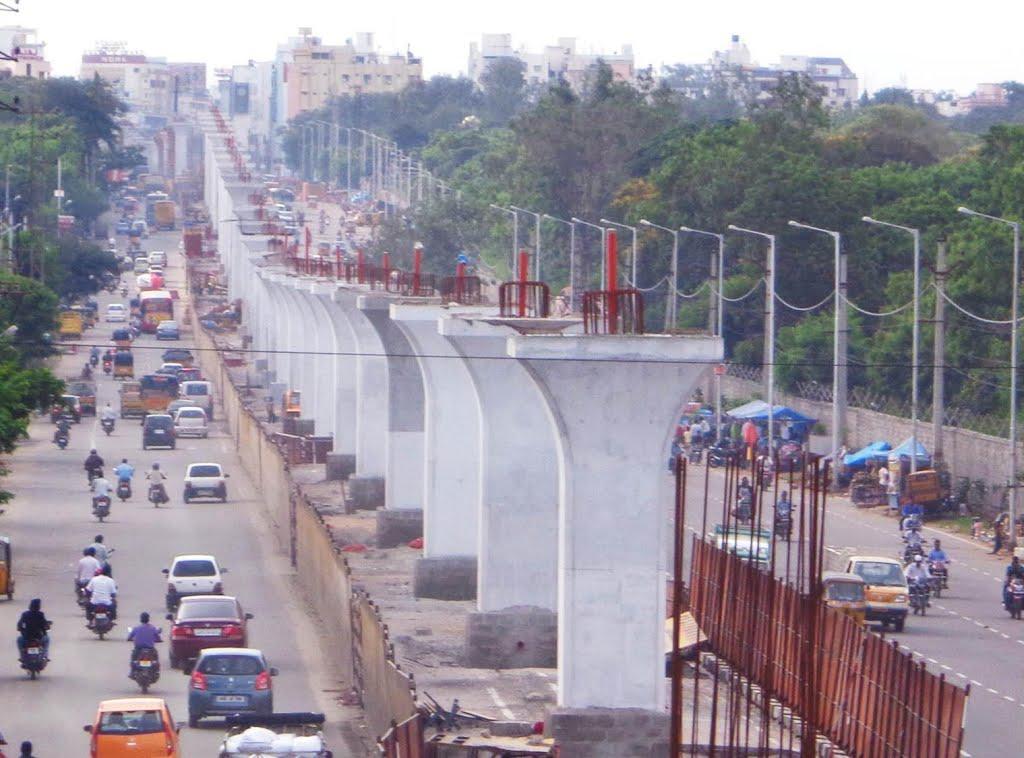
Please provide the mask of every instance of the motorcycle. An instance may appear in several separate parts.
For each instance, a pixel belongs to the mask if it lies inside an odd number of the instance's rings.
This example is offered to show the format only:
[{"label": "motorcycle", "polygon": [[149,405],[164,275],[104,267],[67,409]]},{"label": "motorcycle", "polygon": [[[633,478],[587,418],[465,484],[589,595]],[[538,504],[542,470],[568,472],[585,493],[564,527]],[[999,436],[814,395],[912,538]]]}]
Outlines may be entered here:
[{"label": "motorcycle", "polygon": [[80,377],[82,380],[89,381],[93,379],[93,374],[92,367],[87,363],[83,368],[80,373]]},{"label": "motorcycle", "polygon": [[781,514],[777,513],[774,520],[774,531],[777,538],[787,541],[791,540],[792,528],[792,519],[790,514],[786,513]]},{"label": "motorcycle", "polygon": [[903,559],[904,565],[908,565],[914,562],[915,557],[923,554],[923,549],[921,545],[913,545],[909,544],[904,548]]},{"label": "motorcycle", "polygon": [[91,354],[89,359],[89,363],[92,367],[96,367],[99,362],[99,358],[98,354]]},{"label": "motorcycle", "polygon": [[1020,620],[1024,611],[1024,581],[1019,578],[1014,578],[1010,583],[1006,593],[1006,599],[1005,606],[1013,619]]},{"label": "motorcycle", "polygon": [[94,634],[101,640],[113,629],[115,623],[111,617],[111,609],[106,606],[99,606],[94,609],[91,626],[89,627]]},{"label": "motorcycle", "polygon": [[138,684],[143,694],[147,693],[149,688],[159,679],[160,670],[159,659],[156,649],[151,648],[142,648],[131,662],[131,669],[130,678]]},{"label": "motorcycle", "polygon": [[154,504],[154,507],[159,507],[162,503],[166,503],[169,499],[166,494],[165,488],[159,483],[154,482],[150,484],[147,497],[148,501]]},{"label": "motorcycle", "polygon": [[915,581],[909,586],[910,604],[915,615],[925,615],[928,604],[929,596],[929,589],[926,583],[922,581]]},{"label": "motorcycle", "polygon": [[103,469],[99,467],[95,468],[87,469],[88,484],[91,490],[92,484],[95,479],[103,477]]},{"label": "motorcycle", "polygon": [[69,436],[68,432],[64,431],[58,431],[55,436],[55,442],[61,450],[65,450],[69,442]]},{"label": "motorcycle", "polygon": [[88,582],[82,582],[76,579],[74,585],[76,600],[78,606],[84,610],[88,603],[88,597],[85,588]]},{"label": "motorcycle", "polygon": [[948,569],[943,561],[934,561],[930,563],[929,570],[932,577],[932,591],[936,598],[941,597],[941,590],[948,589]]},{"label": "motorcycle", "polygon": [[120,500],[123,502],[131,498],[132,493],[130,480],[124,479],[118,482],[116,493]]},{"label": "motorcycle", "polygon": [[95,499],[93,507],[93,513],[101,523],[110,515],[111,505],[110,498],[107,496],[102,496]]},{"label": "motorcycle", "polygon": [[113,431],[115,427],[115,420],[111,418],[105,418],[101,420],[101,426],[106,435],[109,436]]},{"label": "motorcycle", "polygon": [[20,657],[20,665],[28,674],[31,680],[35,680],[38,676],[46,667],[48,659],[44,653],[41,640],[27,640]]},{"label": "motorcycle", "polygon": [[688,462],[691,464],[700,464],[703,456],[703,447],[695,444],[690,447],[687,456]]},{"label": "motorcycle", "polygon": [[105,375],[110,375],[112,371],[112,364],[110,361],[104,360],[103,365],[103,371]]},{"label": "motorcycle", "polygon": [[733,514],[739,522],[750,522],[752,515],[752,493],[744,489],[739,495],[736,507],[733,512]]},{"label": "motorcycle", "polygon": [[708,450],[707,455],[707,463],[709,467],[715,468],[724,466],[728,463],[737,459],[739,455],[739,447],[730,440],[724,440],[717,443]]}]

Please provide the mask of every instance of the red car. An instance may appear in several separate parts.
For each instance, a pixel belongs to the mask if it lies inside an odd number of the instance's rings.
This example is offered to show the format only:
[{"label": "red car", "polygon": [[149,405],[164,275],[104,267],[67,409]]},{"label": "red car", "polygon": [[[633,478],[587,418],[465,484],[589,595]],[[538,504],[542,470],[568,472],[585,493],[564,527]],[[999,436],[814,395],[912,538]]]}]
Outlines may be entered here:
[{"label": "red car", "polygon": [[177,669],[186,662],[195,660],[204,648],[247,648],[247,621],[253,618],[252,614],[244,612],[236,598],[222,595],[198,595],[182,598],[175,614],[167,614],[166,619],[172,622],[170,637],[170,666]]}]

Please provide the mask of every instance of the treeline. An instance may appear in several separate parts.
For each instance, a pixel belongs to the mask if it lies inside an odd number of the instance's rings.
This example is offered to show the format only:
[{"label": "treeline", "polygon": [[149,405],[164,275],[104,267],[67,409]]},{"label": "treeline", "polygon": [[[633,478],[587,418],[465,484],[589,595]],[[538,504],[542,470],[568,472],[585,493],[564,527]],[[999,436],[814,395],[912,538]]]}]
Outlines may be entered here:
[{"label": "treeline", "polygon": [[[565,219],[575,216],[596,223],[603,217],[635,225],[642,219],[676,229],[681,225],[718,232],[733,224],[778,235],[777,282],[779,295],[792,306],[807,307],[826,299],[833,288],[833,240],[787,226],[790,219],[841,232],[849,260],[849,299],[868,312],[889,312],[909,302],[912,291],[911,237],[865,225],[863,215],[921,229],[925,285],[929,283],[937,243],[946,240],[951,271],[947,292],[966,310],[994,322],[1008,320],[1011,296],[1011,236],[1004,226],[967,219],[956,211],[960,204],[1016,220],[1024,217],[1024,87],[1010,83],[1008,106],[947,120],[899,90],[886,90],[852,110],[835,113],[823,108],[820,92],[806,79],[789,75],[769,95],[738,97],[720,81],[682,93],[645,79],[636,87],[616,82],[603,67],[579,94],[557,83],[536,92],[527,87],[520,66],[501,65],[479,91],[463,80],[436,78],[397,95],[344,98],[310,117],[388,134],[405,150],[418,151],[425,165],[459,192],[385,228],[382,244],[401,256],[420,240],[434,269],[448,272],[463,251],[500,271],[512,248],[509,218],[488,206],[512,204]],[[1008,325],[978,321],[950,308],[946,365],[947,396],[981,414],[1004,412],[1008,401]],[[910,308],[882,318],[853,312],[850,341],[852,385],[899,397],[910,396]],[[832,303],[808,312],[778,305],[777,376],[786,388],[804,382],[832,383]],[[764,288],[725,308],[726,355],[733,361],[759,365],[762,356]],[[640,228],[638,286],[648,289],[649,323],[661,324],[672,240],[668,233]],[[736,298],[751,290],[766,270],[763,243],[730,233],[727,246],[725,295]],[[677,290],[688,294],[707,281],[715,240],[683,234]],[[542,231],[545,278],[559,287],[568,279],[568,226],[545,220]],[[597,231],[577,225],[577,259],[588,285],[596,285],[600,264]],[[708,289],[681,304],[679,327],[706,324]],[[533,218],[520,216],[520,241],[532,248]],[[921,314],[931,314],[935,293],[926,285]],[[920,372],[922,394],[930,387],[930,359]],[[931,349],[931,327],[923,325],[923,352]],[[629,233],[620,233],[621,246],[629,257]],[[690,82],[692,71],[673,72]]]}]

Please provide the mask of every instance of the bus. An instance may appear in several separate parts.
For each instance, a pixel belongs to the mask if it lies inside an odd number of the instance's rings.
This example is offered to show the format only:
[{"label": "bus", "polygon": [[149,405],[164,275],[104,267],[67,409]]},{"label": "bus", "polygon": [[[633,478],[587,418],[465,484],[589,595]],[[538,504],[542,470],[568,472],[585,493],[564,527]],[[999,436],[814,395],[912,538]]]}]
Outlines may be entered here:
[{"label": "bus", "polygon": [[150,228],[156,228],[157,224],[156,207],[158,203],[169,200],[169,197],[165,192],[149,192],[145,197],[145,220]]},{"label": "bus", "polygon": [[142,332],[154,333],[159,323],[166,320],[173,320],[174,316],[173,309],[173,301],[170,293],[165,290],[148,290],[140,293],[139,297],[141,326]]}]

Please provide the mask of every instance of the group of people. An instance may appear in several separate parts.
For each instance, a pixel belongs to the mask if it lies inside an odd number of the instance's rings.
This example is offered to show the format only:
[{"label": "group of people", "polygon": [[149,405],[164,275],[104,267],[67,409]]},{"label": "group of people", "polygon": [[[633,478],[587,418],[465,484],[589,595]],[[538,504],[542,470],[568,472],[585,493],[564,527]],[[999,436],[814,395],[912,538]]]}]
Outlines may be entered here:
[{"label": "group of people", "polygon": [[[92,502],[94,509],[101,498],[106,498],[109,502],[114,486],[103,476],[104,460],[98,453],[96,449],[92,449],[84,464],[93,494]],[[148,484],[158,488],[160,501],[164,503],[168,500],[164,483],[167,477],[160,469],[160,463],[154,462],[150,470],[144,475]],[[127,483],[130,497],[130,486],[136,469],[123,457],[121,462],[112,471],[117,479],[117,486]]]}]

